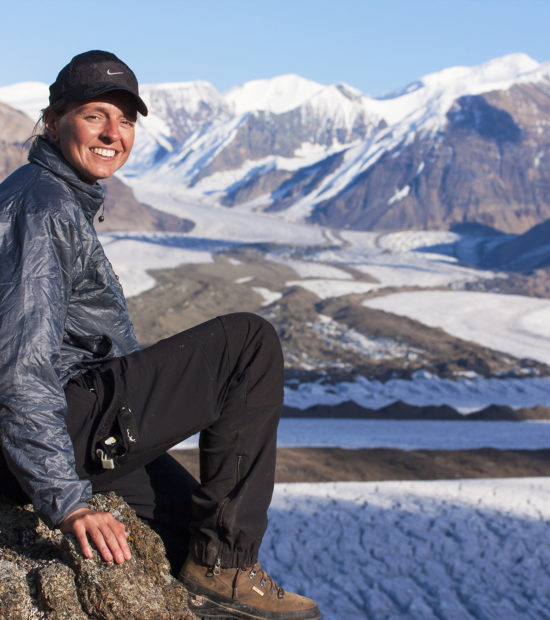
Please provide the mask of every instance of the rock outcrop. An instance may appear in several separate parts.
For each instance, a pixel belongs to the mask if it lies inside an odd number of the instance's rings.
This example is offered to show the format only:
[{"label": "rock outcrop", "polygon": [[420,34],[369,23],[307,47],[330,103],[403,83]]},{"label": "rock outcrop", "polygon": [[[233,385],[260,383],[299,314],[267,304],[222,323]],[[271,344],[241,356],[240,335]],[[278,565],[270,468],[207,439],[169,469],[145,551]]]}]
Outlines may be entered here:
[{"label": "rock outcrop", "polygon": [[84,558],[74,537],[62,535],[58,530],[52,531],[39,519],[30,506],[17,506],[4,498],[0,498],[0,620],[27,620],[36,619],[69,620],[104,619],[175,620],[197,618],[187,609],[187,592],[181,583],[171,576],[169,564],[160,538],[136,516],[135,512],[122,500],[112,494],[94,496],[89,507],[109,511],[126,526],[133,558],[121,565],[104,562],[95,551],[92,559]]}]

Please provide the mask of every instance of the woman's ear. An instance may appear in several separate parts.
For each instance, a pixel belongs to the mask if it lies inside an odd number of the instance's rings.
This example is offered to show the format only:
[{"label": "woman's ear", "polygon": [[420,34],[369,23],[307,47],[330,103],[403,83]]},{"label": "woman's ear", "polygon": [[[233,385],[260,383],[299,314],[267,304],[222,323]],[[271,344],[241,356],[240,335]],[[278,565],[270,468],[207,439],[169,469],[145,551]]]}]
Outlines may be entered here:
[{"label": "woman's ear", "polygon": [[59,141],[58,130],[58,115],[51,110],[47,110],[44,114],[44,123],[45,131],[47,136],[51,142],[56,143]]}]

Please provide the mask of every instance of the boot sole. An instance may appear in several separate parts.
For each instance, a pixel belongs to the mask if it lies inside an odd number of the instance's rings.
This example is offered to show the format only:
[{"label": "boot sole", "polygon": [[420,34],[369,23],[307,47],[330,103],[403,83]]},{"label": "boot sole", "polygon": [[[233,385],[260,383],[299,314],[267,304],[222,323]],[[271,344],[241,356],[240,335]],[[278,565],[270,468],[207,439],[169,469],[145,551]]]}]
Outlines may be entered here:
[{"label": "boot sole", "polygon": [[212,595],[197,594],[192,592],[182,579],[184,584],[188,589],[188,605],[190,610],[201,620],[207,620],[214,618],[221,620],[317,620],[321,618],[320,610],[317,607],[306,610],[294,612],[275,612],[256,610],[236,600],[228,604],[226,601],[219,600],[215,600]]}]

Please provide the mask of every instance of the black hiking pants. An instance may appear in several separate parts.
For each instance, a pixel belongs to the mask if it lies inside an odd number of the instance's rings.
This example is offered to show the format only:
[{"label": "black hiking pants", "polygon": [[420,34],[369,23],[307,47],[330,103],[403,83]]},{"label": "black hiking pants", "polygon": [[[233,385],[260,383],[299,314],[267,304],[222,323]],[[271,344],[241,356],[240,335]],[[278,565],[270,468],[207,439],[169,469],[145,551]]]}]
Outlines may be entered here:
[{"label": "black hiking pants", "polygon": [[[244,567],[254,564],[267,524],[267,511],[273,492],[276,451],[276,434],[283,397],[283,359],[278,337],[272,326],[258,315],[237,313],[216,318],[130,355],[108,361],[99,368],[71,380],[66,387],[68,407],[67,429],[73,441],[78,475],[92,482],[94,492],[114,491],[125,499],[163,538],[174,573],[181,564],[188,548],[205,564],[213,565],[219,560],[224,567]],[[132,428],[124,462],[113,469],[103,469],[94,456],[99,429],[112,404],[125,405],[131,410]],[[165,451],[200,430],[200,484]]]}]

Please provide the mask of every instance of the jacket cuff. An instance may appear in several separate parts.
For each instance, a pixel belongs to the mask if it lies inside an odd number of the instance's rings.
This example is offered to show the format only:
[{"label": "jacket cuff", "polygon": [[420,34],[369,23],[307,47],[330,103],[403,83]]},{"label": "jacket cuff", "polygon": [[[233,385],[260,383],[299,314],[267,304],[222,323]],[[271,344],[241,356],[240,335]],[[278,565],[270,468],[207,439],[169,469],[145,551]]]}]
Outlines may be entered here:
[{"label": "jacket cuff", "polygon": [[82,508],[88,508],[88,503],[84,502],[78,502],[69,508],[66,512],[59,520],[59,521],[54,524],[52,529],[60,527],[65,518],[75,511]]}]

